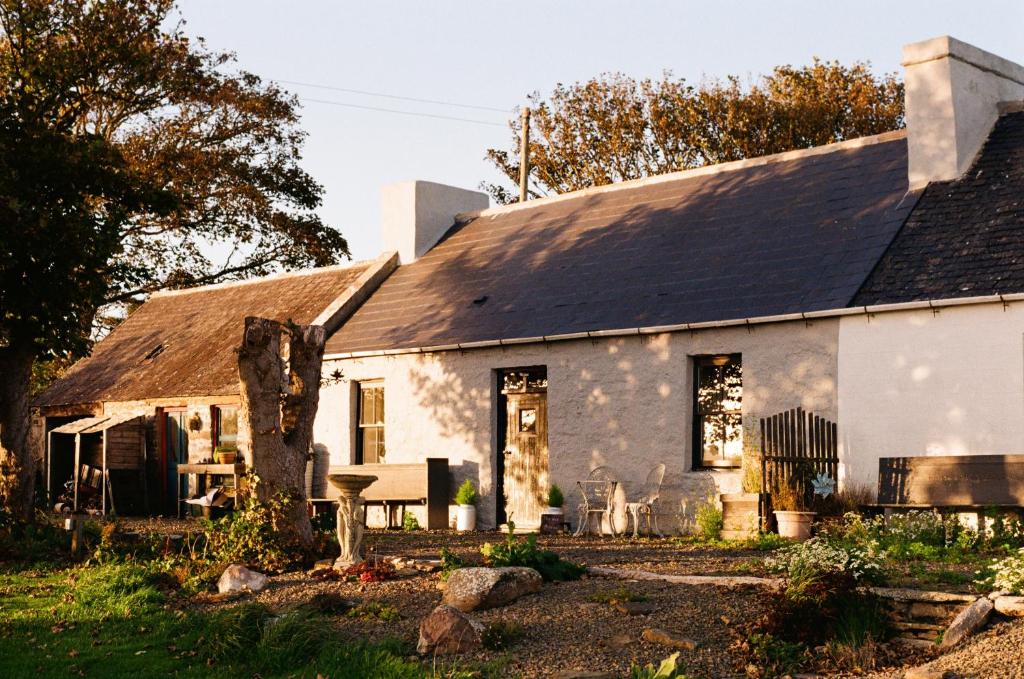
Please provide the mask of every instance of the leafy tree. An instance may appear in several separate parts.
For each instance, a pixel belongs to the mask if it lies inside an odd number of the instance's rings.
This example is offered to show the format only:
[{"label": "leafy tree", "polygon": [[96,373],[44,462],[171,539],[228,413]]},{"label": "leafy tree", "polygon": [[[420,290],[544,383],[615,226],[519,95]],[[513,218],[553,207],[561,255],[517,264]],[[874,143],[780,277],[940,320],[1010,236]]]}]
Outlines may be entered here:
[{"label": "leafy tree", "polygon": [[299,165],[305,135],[298,127],[297,99],[254,75],[236,69],[233,55],[208,51],[201,40],[189,40],[172,0],[0,0],[0,375],[0,497],[7,509],[26,517],[31,507],[34,461],[27,450],[28,394],[33,362],[86,352],[100,312],[112,304],[127,304],[158,288],[188,286],[266,273],[277,268],[330,264],[348,255],[346,240],[315,215],[323,190]]},{"label": "leafy tree", "polygon": [[[825,144],[896,129],[904,125],[903,86],[895,75],[875,76],[867,63],[858,62],[850,66],[815,59],[813,64],[799,68],[781,66],[747,86],[734,76],[693,86],[666,73],[660,80],[636,80],[621,74],[606,74],[583,83],[556,86],[547,101],[536,92],[528,97],[532,109],[530,139],[530,196],[538,197],[707,165]],[[520,121],[518,117],[509,122],[513,135],[512,151],[489,149],[486,156],[511,181],[512,185],[483,184],[499,203],[513,202],[518,196]]]}]

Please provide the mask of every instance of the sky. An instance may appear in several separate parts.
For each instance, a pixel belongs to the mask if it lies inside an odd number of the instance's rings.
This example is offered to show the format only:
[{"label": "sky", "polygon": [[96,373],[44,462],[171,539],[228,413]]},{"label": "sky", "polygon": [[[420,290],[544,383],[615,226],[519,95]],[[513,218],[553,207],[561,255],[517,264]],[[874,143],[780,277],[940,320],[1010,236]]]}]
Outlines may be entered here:
[{"label": "sky", "polygon": [[[530,92],[548,93],[557,83],[572,83],[614,70],[634,77],[659,76],[665,70],[690,80],[734,74],[752,78],[780,64],[804,65],[816,56],[848,63],[867,59],[878,73],[898,72],[901,45],[947,34],[1019,63],[1024,63],[1024,4],[1021,0],[899,1],[807,1],[785,0],[733,2],[562,0],[504,2],[429,0],[347,2],[342,0],[179,0],[188,33],[205,38],[210,49],[236,52],[240,67],[281,84],[302,98],[302,127],[309,133],[302,166],[326,188],[321,217],[345,235],[355,260],[377,257],[382,248],[379,224],[379,188],[393,182],[422,179],[473,189],[499,177],[484,157],[488,148],[508,148],[511,136],[505,123]],[[461,104],[448,106],[334,90],[326,87]],[[382,108],[432,116],[456,117],[464,121],[355,108]],[[339,102],[345,107],[312,100]]]}]

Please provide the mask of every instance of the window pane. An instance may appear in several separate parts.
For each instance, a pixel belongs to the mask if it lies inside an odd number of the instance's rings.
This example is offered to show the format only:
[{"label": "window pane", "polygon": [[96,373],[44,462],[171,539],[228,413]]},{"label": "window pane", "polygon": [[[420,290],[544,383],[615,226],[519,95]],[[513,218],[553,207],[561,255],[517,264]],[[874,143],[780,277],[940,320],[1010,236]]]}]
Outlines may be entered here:
[{"label": "window pane", "polygon": [[238,411],[236,407],[228,406],[216,408],[217,416],[217,440],[216,444],[218,447],[233,448],[237,447],[238,419]]},{"label": "window pane", "polygon": [[382,387],[373,388],[374,402],[374,422],[380,424],[384,424],[384,391]]},{"label": "window pane", "polygon": [[385,462],[385,454],[386,452],[384,438],[384,430],[382,426],[381,428],[377,429],[377,460],[381,463]]},{"label": "window pane", "polygon": [[370,464],[378,462],[377,445],[377,428],[364,428],[362,431],[362,441],[363,463]]},{"label": "window pane", "polygon": [[373,410],[373,399],[371,391],[366,388],[362,388],[360,394],[361,397],[359,419],[359,423],[364,425],[372,422]]}]

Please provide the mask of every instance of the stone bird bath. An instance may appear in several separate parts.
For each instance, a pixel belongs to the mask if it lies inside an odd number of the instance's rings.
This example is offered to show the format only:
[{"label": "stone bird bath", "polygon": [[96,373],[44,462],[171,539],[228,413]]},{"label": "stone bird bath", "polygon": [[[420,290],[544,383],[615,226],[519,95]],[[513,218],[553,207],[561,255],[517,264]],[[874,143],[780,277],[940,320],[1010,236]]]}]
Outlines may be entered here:
[{"label": "stone bird bath", "polygon": [[341,552],[333,567],[342,569],[364,560],[361,549],[365,508],[364,500],[361,496],[362,492],[379,478],[371,475],[343,474],[329,474],[328,481],[339,490],[337,518],[337,534]]}]

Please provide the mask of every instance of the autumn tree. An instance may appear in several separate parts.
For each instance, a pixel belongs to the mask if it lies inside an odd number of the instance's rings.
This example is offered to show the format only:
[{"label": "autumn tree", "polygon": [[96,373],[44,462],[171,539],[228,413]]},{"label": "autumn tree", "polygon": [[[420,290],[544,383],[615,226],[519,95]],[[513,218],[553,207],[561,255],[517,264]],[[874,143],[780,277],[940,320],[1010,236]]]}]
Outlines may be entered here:
[{"label": "autumn tree", "polygon": [[[663,173],[826,144],[900,128],[904,125],[903,86],[895,75],[874,76],[868,64],[859,62],[849,66],[817,60],[801,68],[782,66],[746,86],[738,77],[707,81],[695,86],[667,74],[659,80],[636,80],[621,74],[610,74],[572,85],[557,85],[547,100],[536,93],[528,97],[531,108],[529,195],[539,197]],[[509,122],[513,135],[512,151],[489,149],[486,156],[511,182],[511,186],[490,183],[482,185],[502,204],[518,198],[519,157],[521,126],[518,116]]]},{"label": "autumn tree", "polygon": [[32,506],[34,462],[27,448],[29,383],[36,360],[82,354],[88,349],[95,322],[110,305],[130,303],[156,289],[189,286],[266,273],[279,268],[331,264],[348,255],[345,239],[316,216],[323,190],[299,165],[304,134],[298,127],[297,99],[236,66],[233,55],[209,51],[200,40],[190,40],[171,0],[0,0],[0,375],[0,499],[7,510],[26,517]]}]

